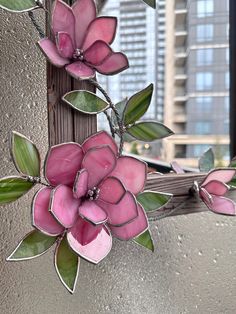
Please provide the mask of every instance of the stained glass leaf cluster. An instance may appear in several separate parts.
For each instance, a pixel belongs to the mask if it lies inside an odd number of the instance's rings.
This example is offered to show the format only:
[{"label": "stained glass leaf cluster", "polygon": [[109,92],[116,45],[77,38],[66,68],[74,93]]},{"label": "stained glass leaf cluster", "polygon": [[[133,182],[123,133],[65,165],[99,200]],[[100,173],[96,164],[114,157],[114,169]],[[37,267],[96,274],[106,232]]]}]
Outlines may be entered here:
[{"label": "stained glass leaf cluster", "polygon": [[16,168],[20,175],[16,176],[5,177],[0,179],[0,204],[6,204],[15,201],[29,191],[33,187],[34,183],[29,180],[29,177],[36,178],[40,177],[40,156],[37,147],[28,139],[19,133],[15,132],[12,132],[10,149],[12,157],[14,163]]},{"label": "stained glass leaf cluster", "polygon": [[[130,142],[136,140],[146,142],[150,142],[161,139],[165,138],[173,134],[171,130],[160,122],[154,120],[150,121],[145,120],[139,121],[145,114],[148,110],[150,106],[152,100],[153,92],[153,84],[150,84],[149,86],[135,94],[128,100],[124,100],[116,104],[116,107],[123,122],[126,130],[124,137],[125,141]],[[114,113],[112,117],[115,124],[117,126],[117,121]]]}]

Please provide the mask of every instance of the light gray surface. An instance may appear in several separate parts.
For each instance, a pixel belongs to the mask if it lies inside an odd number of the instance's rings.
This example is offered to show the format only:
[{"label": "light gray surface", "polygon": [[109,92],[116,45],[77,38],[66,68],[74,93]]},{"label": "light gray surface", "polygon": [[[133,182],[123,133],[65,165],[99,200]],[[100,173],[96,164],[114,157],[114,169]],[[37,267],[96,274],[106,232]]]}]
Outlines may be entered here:
[{"label": "light gray surface", "polygon": [[[1,258],[0,273],[0,314],[72,314],[76,313],[83,314],[109,313],[158,314],[198,313],[209,314],[234,314],[236,310],[236,219],[210,214],[205,214],[167,219],[152,226],[153,235],[155,240],[156,252],[152,254],[133,244],[115,241],[111,254],[98,267],[82,261],[80,274],[76,292],[74,296],[69,295],[59,281],[53,267],[51,252],[35,260],[19,263],[6,263],[5,259],[14,248],[19,240],[30,230],[30,202],[33,192],[17,203],[1,208],[0,215],[0,254]],[[8,134],[12,128],[30,137],[39,147],[44,158],[47,148],[47,125],[45,87],[45,62],[38,50],[33,45],[38,36],[32,29],[26,16],[14,15],[1,12],[1,101],[0,134],[1,156],[0,162],[1,176],[15,173],[8,151]]]}]

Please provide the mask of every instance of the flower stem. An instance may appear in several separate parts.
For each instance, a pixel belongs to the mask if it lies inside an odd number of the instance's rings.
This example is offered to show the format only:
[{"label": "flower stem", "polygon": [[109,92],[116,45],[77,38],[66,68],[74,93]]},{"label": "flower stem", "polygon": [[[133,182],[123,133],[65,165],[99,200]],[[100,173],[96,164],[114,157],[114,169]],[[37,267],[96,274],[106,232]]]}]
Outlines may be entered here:
[{"label": "flower stem", "polygon": [[27,176],[24,178],[26,178],[28,182],[30,182],[34,184],[40,184],[44,186],[49,187],[50,185],[44,182],[43,182],[41,177],[37,177]]},{"label": "flower stem", "polygon": [[[124,144],[124,136],[123,138],[124,130],[124,126],[121,118],[117,109],[113,103],[111,99],[107,93],[98,82],[92,79],[87,80],[92,84],[103,94],[110,106],[110,108],[114,113],[116,117],[119,129],[120,142],[119,153],[120,157],[122,155]],[[106,114],[111,130],[112,134],[114,135],[116,132],[113,126],[111,119],[107,112],[104,114]],[[108,117],[109,116],[109,119]]]}]

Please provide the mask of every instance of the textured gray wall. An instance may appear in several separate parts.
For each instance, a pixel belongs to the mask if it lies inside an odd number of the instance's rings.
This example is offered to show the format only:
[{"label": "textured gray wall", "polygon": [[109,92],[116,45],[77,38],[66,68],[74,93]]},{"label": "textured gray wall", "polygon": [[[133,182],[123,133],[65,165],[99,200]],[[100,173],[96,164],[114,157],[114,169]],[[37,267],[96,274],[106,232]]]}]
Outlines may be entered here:
[{"label": "textured gray wall", "polygon": [[[157,251],[152,254],[133,244],[115,241],[111,254],[100,265],[95,266],[83,261],[81,266],[77,289],[74,296],[69,295],[59,281],[53,267],[51,252],[35,260],[18,263],[6,263],[5,258],[12,250],[18,241],[30,230],[30,202],[33,192],[17,203],[1,208],[0,215],[0,285],[1,289],[0,300],[0,313],[5,314],[75,314],[117,313],[122,314],[130,313],[141,314],[216,313],[232,314],[236,312],[236,300],[235,296],[236,286],[236,219],[213,215],[209,213],[187,217],[170,218],[151,226]],[[1,11],[1,101],[0,130],[1,157],[0,162],[1,176],[15,173],[8,151],[8,134],[12,128],[30,137],[39,147],[44,158],[47,148],[47,125],[45,87],[45,61],[33,43],[38,39],[28,20],[27,16],[13,15]]]}]

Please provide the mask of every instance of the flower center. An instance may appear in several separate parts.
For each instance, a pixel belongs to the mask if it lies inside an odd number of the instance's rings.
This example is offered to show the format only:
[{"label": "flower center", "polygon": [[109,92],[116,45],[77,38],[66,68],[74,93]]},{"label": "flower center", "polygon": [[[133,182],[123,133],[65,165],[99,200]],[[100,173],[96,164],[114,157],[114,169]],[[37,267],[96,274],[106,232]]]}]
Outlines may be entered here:
[{"label": "flower center", "polygon": [[88,191],[87,196],[90,200],[97,200],[99,196],[100,190],[99,188],[95,187],[94,188]]},{"label": "flower center", "polygon": [[78,60],[83,61],[84,59],[83,50],[81,49],[75,49],[74,53],[73,54],[73,58],[74,60]]}]

